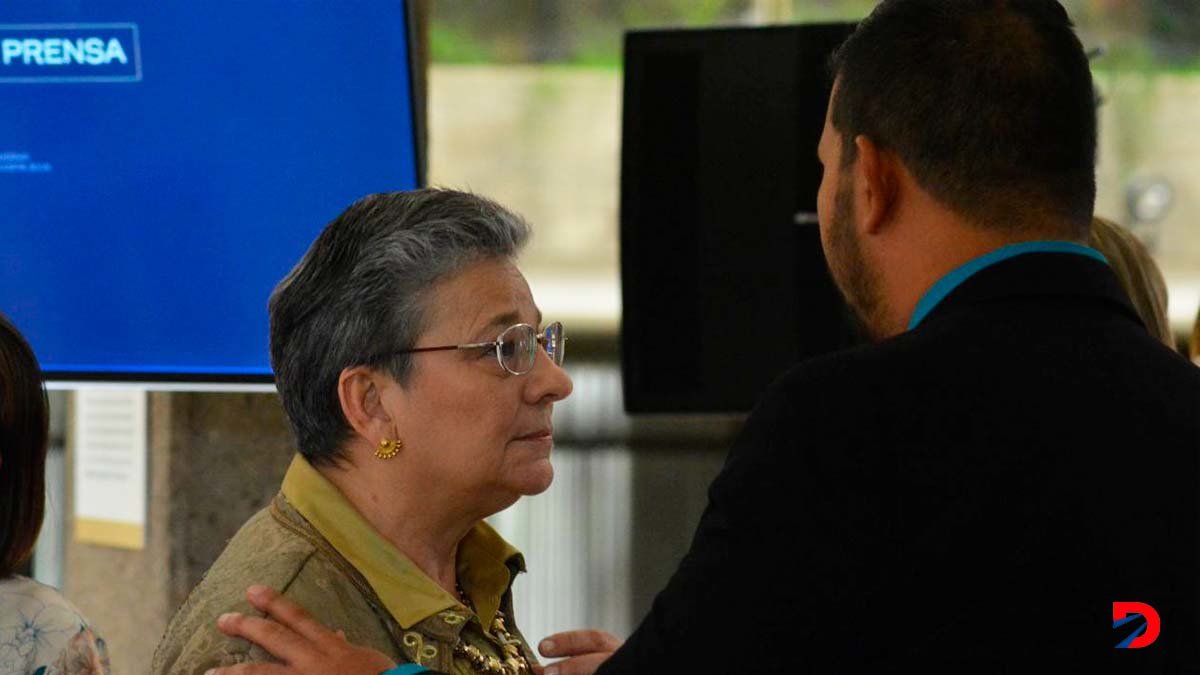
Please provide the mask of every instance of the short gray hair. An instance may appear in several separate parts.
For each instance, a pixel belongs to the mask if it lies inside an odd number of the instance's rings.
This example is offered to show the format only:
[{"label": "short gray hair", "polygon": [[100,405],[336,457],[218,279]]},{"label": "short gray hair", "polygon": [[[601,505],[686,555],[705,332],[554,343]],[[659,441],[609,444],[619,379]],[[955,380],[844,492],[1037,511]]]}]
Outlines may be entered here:
[{"label": "short gray hair", "polygon": [[359,200],[328,224],[293,270],[275,287],[269,302],[271,360],[279,394],[295,434],[300,452],[312,463],[329,465],[345,458],[342,446],[351,433],[336,391],[342,370],[366,364],[385,370],[403,386],[413,363],[411,356],[394,352],[411,348],[424,330],[426,302],[432,286],[482,259],[514,259],[531,233],[524,219],[485,197],[459,191],[431,188],[410,191],[374,194]]}]

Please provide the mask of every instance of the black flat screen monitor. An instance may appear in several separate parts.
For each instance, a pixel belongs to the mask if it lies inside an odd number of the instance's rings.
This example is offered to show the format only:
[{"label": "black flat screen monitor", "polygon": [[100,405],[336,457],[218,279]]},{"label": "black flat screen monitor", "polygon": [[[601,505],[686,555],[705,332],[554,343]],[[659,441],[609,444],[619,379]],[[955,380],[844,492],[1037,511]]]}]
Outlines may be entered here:
[{"label": "black flat screen monitor", "polygon": [[858,335],[827,270],[815,222],[816,196],[822,172],[816,156],[831,85],[827,67],[831,54],[853,29],[852,23],[742,29],[638,31],[626,35],[621,172],[620,234],[623,312],[621,340],[625,406],[632,413],[738,413],[750,410],[767,385],[793,362],[853,344]]},{"label": "black flat screen monitor", "polygon": [[0,308],[30,340],[51,380],[271,382],[266,309],[269,294],[326,224],[354,200],[368,193],[417,187],[423,182],[408,8],[399,0],[313,1],[274,0],[181,2],[154,0],[5,0],[0,5]]}]

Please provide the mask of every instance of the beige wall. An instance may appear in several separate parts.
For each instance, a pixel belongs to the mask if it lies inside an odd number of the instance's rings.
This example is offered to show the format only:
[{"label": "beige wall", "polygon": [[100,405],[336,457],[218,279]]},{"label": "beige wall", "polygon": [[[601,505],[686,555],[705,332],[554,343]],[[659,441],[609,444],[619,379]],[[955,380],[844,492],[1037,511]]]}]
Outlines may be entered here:
[{"label": "beige wall", "polygon": [[[63,591],[102,633],[108,644],[114,673],[135,675],[148,672],[152,653],[171,615],[223,549],[227,540],[252,513],[265,506],[276,491],[292,452],[292,441],[277,396],[264,394],[151,393],[148,408],[148,507],[145,549],[140,551],[126,551],[72,541],[69,496]],[[72,473],[68,467],[68,496]],[[68,465],[72,454],[68,437]]]}]

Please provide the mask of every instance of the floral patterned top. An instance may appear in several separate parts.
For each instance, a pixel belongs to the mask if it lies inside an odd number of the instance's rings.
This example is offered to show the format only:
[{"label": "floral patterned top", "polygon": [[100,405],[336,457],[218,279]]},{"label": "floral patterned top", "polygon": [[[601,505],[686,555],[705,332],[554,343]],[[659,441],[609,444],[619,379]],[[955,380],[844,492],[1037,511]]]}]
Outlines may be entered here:
[{"label": "floral patterned top", "polygon": [[54,589],[23,576],[13,576],[0,581],[0,675],[108,675],[110,669],[105,643],[82,616],[79,611]]}]

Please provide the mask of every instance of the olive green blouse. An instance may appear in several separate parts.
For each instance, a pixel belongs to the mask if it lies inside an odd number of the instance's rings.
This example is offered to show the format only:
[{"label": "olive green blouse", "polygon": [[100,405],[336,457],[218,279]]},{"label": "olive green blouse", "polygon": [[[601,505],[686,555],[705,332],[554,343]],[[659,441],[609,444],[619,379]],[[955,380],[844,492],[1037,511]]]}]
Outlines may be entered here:
[{"label": "olive green blouse", "polygon": [[[379,650],[399,662],[415,662],[439,671],[464,675],[478,672],[462,652],[468,646],[476,659],[494,657],[493,666],[517,649],[532,664],[537,659],[513,623],[511,587],[516,574],[525,570],[523,556],[485,523],[478,523],[459,544],[456,574],[475,611],[445,591],[383,537],[351,505],[340,492],[302,457],[296,456],[286,474],[281,491],[270,506],[252,517],[240,530],[170,622],[151,664],[154,675],[202,675],[208,668],[252,661],[270,661],[270,655],[244,641],[227,638],[216,629],[216,618],[228,611],[255,613],[244,598],[245,588],[256,583],[272,586],[307,609],[326,626],[344,631],[350,642]],[[507,636],[490,629],[499,617],[505,624]]]}]

